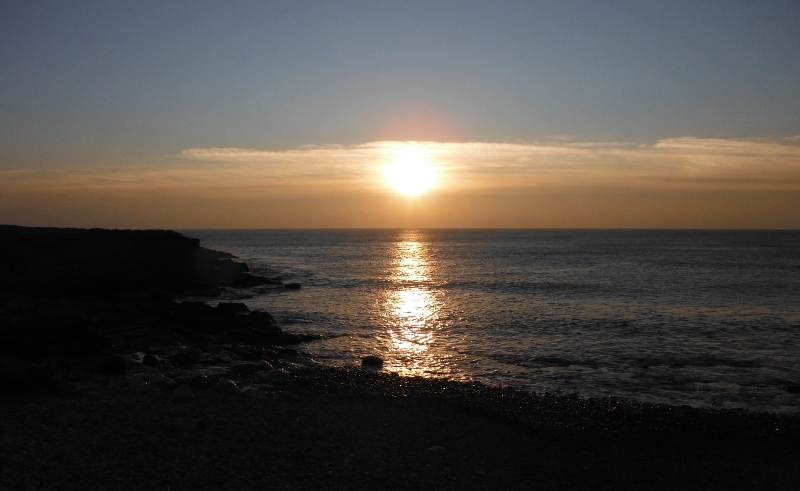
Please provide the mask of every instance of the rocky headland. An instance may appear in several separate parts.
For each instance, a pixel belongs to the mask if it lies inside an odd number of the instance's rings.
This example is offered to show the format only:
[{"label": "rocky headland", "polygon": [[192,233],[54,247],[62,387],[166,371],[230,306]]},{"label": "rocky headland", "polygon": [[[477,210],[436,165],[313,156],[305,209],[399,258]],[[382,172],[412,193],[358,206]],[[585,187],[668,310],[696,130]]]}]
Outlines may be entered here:
[{"label": "rocky headland", "polygon": [[171,231],[34,228],[0,225],[0,311],[3,326],[0,332],[0,394],[65,390],[64,381],[75,374],[114,375],[126,373],[134,364],[184,366],[197,362],[208,363],[208,353],[226,349],[251,362],[284,356],[283,345],[293,345],[310,337],[283,332],[268,312],[251,312],[244,304],[224,302],[212,307],[202,302],[175,302],[175,298],[188,295],[215,296],[225,287],[284,286],[281,282],[249,274],[247,264],[234,261],[233,255],[200,247],[199,241]]},{"label": "rocky headland", "polygon": [[311,337],[283,330],[269,313],[251,311],[242,303],[221,302],[216,306],[175,299],[216,295],[224,288],[286,288],[279,280],[254,276],[230,254],[202,248],[198,241],[169,231],[51,229],[0,226],[0,489],[762,489],[795,489],[800,481],[800,417],[735,410],[711,410],[615,400],[537,394],[471,383],[401,377],[381,370],[379,360],[366,360],[365,367],[335,368],[317,364],[295,346]]}]

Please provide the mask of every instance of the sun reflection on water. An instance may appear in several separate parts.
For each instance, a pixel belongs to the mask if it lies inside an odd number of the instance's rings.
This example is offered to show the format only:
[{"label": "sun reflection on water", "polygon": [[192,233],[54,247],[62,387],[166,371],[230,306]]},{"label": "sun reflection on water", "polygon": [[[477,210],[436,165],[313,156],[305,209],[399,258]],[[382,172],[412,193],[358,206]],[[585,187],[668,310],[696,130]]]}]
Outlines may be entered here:
[{"label": "sun reflection on water", "polygon": [[384,323],[386,327],[386,336],[385,343],[388,349],[386,368],[405,375],[436,376],[446,375],[449,371],[446,361],[435,347],[438,340],[437,331],[443,327],[439,317],[442,306],[440,296],[432,287],[431,280],[433,266],[427,247],[416,234],[408,234],[396,245],[390,279],[393,285],[384,298]]}]

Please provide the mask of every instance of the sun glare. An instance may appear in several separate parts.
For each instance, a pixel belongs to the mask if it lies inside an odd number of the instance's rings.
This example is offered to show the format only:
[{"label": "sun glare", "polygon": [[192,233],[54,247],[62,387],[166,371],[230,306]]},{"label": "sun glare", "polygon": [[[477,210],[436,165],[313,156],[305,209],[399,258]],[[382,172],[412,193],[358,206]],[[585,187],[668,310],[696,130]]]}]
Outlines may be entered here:
[{"label": "sun glare", "polygon": [[419,195],[434,186],[438,178],[438,170],[427,159],[421,149],[409,146],[399,150],[394,161],[385,168],[385,177],[388,184],[399,192],[411,196]]}]

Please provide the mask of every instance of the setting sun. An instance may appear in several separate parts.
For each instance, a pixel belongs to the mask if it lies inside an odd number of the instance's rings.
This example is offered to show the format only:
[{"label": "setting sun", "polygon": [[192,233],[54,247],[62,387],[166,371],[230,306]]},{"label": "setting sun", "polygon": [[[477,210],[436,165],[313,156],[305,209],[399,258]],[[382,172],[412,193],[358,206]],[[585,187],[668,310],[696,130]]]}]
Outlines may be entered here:
[{"label": "setting sun", "polygon": [[385,168],[385,177],[388,184],[399,192],[411,196],[418,195],[434,186],[438,178],[438,169],[430,163],[421,149],[408,146],[399,150],[394,161]]}]

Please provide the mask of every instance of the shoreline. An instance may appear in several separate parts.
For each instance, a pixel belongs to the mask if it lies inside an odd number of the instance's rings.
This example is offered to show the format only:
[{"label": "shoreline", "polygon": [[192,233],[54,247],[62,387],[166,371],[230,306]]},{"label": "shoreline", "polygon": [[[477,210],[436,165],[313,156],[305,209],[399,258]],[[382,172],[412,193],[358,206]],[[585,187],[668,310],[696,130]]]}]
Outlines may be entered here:
[{"label": "shoreline", "polygon": [[[268,312],[251,312],[243,303],[221,302],[216,308],[200,302],[172,303],[174,296],[127,290],[115,296],[104,286],[103,296],[63,294],[38,298],[5,293],[0,315],[4,325],[0,372],[0,488],[7,489],[259,489],[531,489],[712,489],[787,489],[800,481],[800,415],[729,409],[704,409],[601,398],[582,399],[444,379],[404,377],[386,371],[316,364],[294,348],[311,337],[283,332]],[[207,256],[226,271],[246,272],[228,255],[211,251]],[[129,355],[144,353],[139,363]],[[218,288],[212,280],[201,287]],[[175,284],[191,284],[189,276]],[[204,277],[220,278],[218,270]],[[178,257],[196,250],[189,246]]]},{"label": "shoreline", "polygon": [[[627,241],[623,233],[602,238],[591,232],[542,236],[530,231],[510,235],[467,232],[395,231],[253,231],[210,231],[194,235],[215,248],[242,254],[261,275],[287,274],[305,285],[301,293],[283,292],[240,300],[255,310],[266,309],[287,326],[287,330],[305,330],[327,337],[302,348],[327,364],[349,364],[368,354],[384,357],[388,369],[402,373],[449,377],[591,397],[618,397],[699,407],[744,408],[754,411],[793,412],[800,410],[800,398],[788,388],[800,382],[794,359],[798,353],[797,308],[790,293],[795,285],[789,236],[781,247],[762,236],[704,238],[695,234],[667,237],[648,230]],[[729,251],[744,262],[729,261],[721,251]],[[533,250],[539,259],[530,263]]]}]

